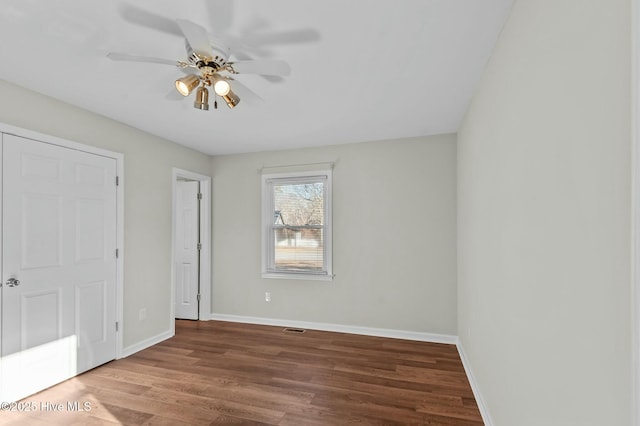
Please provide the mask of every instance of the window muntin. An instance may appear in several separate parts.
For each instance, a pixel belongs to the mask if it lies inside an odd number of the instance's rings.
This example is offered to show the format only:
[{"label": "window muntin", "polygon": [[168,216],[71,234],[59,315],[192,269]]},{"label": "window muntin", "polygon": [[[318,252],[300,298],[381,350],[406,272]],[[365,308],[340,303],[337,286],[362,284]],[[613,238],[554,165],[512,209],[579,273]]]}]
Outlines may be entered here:
[{"label": "window muntin", "polygon": [[331,278],[330,198],[331,176],[328,172],[309,174],[283,175],[263,175],[263,223],[264,231],[263,276],[268,277],[322,279]]}]

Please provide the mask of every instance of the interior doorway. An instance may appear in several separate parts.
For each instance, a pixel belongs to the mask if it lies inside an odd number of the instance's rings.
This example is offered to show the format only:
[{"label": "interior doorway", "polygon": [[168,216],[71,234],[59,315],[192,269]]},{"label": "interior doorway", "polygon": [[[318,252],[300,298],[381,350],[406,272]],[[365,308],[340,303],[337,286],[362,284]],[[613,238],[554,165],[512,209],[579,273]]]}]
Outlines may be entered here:
[{"label": "interior doorway", "polygon": [[173,188],[172,237],[172,318],[198,320],[208,320],[211,312],[210,229],[211,177],[184,170],[174,168],[172,179]]}]

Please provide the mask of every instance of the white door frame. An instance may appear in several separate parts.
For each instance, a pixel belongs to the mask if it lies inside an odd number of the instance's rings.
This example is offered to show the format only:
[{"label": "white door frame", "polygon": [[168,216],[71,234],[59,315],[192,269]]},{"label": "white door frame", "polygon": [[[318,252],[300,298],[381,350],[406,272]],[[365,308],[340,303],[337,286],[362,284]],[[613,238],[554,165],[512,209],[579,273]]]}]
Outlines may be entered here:
[{"label": "white door frame", "polygon": [[171,256],[171,334],[175,334],[175,252],[176,228],[177,181],[181,178],[200,182],[200,193],[202,193],[202,197],[199,214],[200,218],[200,241],[202,245],[199,264],[200,274],[200,283],[199,320],[209,320],[211,309],[211,177],[177,168],[172,168],[172,223]]},{"label": "white door frame", "polygon": [[[116,173],[119,179],[119,185],[116,192],[117,209],[116,214],[116,243],[119,253],[116,263],[117,268],[116,283],[116,319],[118,326],[116,333],[116,348],[115,355],[117,359],[122,358],[124,321],[123,308],[124,262],[124,154],[87,145],[13,126],[0,122],[0,134],[9,134],[83,152],[102,156],[116,160]],[[2,153],[0,149],[0,189],[2,183],[1,179],[2,171]],[[2,205],[0,196],[0,224],[2,220]],[[2,266],[0,261],[0,277],[3,276]],[[0,331],[2,328],[2,315],[0,315]]]},{"label": "white door frame", "polygon": [[632,414],[632,425],[640,426],[640,295],[640,116],[640,0],[631,0],[632,14],[631,30],[632,34],[631,49],[631,114],[632,138],[631,142],[632,164],[631,178],[632,198],[631,221],[632,233],[631,262],[632,270],[631,295],[632,339],[631,343],[632,347],[632,390],[631,394]]}]

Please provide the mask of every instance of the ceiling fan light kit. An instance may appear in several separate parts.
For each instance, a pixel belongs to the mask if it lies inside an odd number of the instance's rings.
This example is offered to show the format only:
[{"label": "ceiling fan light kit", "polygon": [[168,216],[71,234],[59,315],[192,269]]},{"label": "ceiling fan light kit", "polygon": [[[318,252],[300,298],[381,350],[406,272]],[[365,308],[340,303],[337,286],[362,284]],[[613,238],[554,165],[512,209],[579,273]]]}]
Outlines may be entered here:
[{"label": "ceiling fan light kit", "polygon": [[188,96],[200,83],[199,78],[195,75],[191,74],[175,81],[176,90],[183,96]]},{"label": "ceiling fan light kit", "polygon": [[[232,109],[240,103],[240,98],[231,90],[230,79],[219,74],[223,71],[235,73],[235,71],[230,64],[226,63],[226,59],[217,55],[213,58],[203,57],[196,52],[192,52],[189,58],[189,64],[185,63],[185,67],[191,66],[197,68],[200,75],[190,74],[175,81],[176,90],[182,95],[186,97],[197,87],[196,98],[194,104],[194,108],[202,110],[208,110],[209,86],[213,86],[214,94],[223,98],[228,107]],[[217,102],[214,102],[214,109],[217,108]],[[191,49],[188,45],[186,49]]]},{"label": "ceiling fan light kit", "polygon": [[196,99],[194,102],[194,108],[202,110],[208,110],[209,108],[208,99],[209,95],[208,90],[205,86],[200,86],[197,91],[196,94]]},{"label": "ceiling fan light kit", "polygon": [[213,81],[214,91],[215,91],[217,95],[222,96],[227,95],[231,90],[230,85],[226,79],[224,79],[217,74],[213,74]]},{"label": "ceiling fan light kit", "polygon": [[235,108],[240,101],[240,97],[232,90],[233,85],[237,85],[246,92],[253,93],[229,76],[224,74],[254,74],[274,76],[287,76],[291,72],[287,62],[276,60],[262,60],[228,61],[230,54],[230,50],[219,42],[210,37],[204,28],[190,21],[178,18],[176,22],[185,38],[185,43],[187,59],[183,61],[173,61],[165,59],[115,53],[110,53],[106,56],[115,61],[129,61],[153,63],[176,66],[189,74],[175,81],[175,88],[182,96],[187,97],[197,88],[194,108],[202,110],[209,110],[209,92],[208,87],[213,87],[214,109],[217,108],[216,96],[220,96],[231,109]]},{"label": "ceiling fan light kit", "polygon": [[240,101],[239,97],[233,93],[234,92],[228,91],[230,92],[226,95],[221,96],[226,103],[229,108],[233,109]]}]

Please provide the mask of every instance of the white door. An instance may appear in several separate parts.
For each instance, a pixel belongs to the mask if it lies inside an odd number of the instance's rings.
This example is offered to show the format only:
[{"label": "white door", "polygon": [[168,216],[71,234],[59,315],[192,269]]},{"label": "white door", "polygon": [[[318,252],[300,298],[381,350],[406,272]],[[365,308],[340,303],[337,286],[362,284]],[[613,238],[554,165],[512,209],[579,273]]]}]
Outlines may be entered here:
[{"label": "white door", "polygon": [[4,134],[2,138],[2,189],[3,193],[2,240],[2,377],[0,401],[11,401],[33,393],[115,358],[116,342],[115,322],[116,318],[116,159]]},{"label": "white door", "polygon": [[176,209],[175,270],[176,274],[175,317],[182,319],[198,319],[199,269],[199,207],[198,203],[199,181],[177,181],[176,186]]}]

